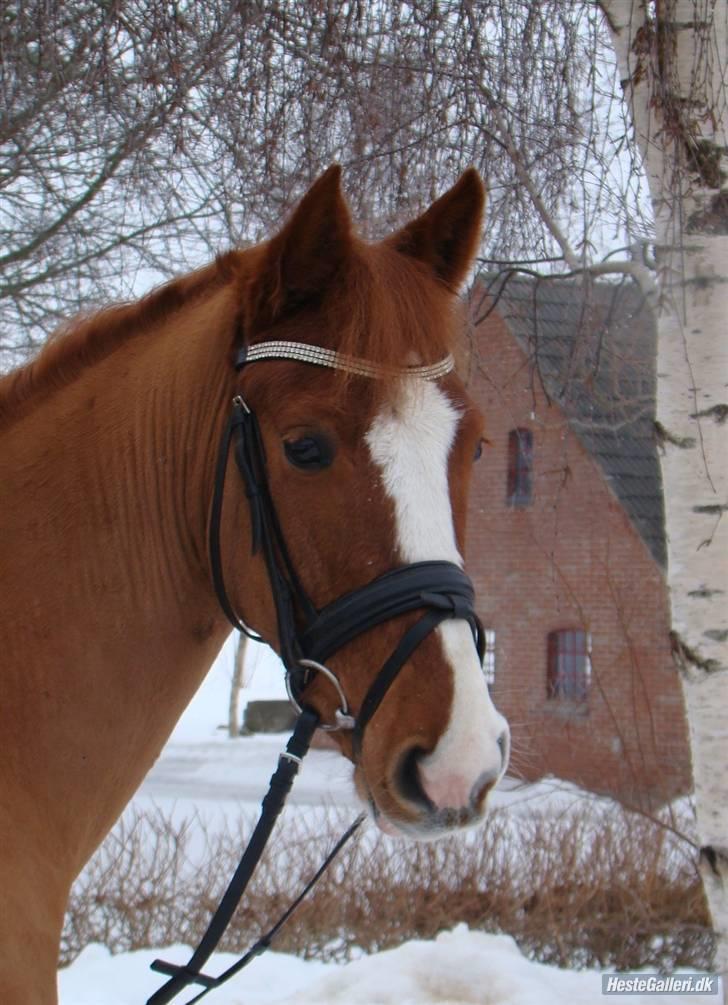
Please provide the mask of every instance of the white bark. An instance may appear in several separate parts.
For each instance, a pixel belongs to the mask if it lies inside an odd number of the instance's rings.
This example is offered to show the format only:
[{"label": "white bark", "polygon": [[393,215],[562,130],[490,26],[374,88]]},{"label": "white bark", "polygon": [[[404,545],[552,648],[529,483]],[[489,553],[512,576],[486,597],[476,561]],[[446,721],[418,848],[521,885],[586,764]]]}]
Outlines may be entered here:
[{"label": "white bark", "polygon": [[229,700],[228,719],[228,736],[235,739],[240,736],[241,729],[240,710],[240,696],[244,683],[244,662],[248,638],[240,632],[235,653],[234,667]]},{"label": "white bark", "polygon": [[728,973],[728,533],[728,334],[728,113],[725,76],[728,53],[728,0],[717,0],[714,5],[693,0],[658,0],[654,9],[661,24],[646,18],[645,4],[634,0],[600,0],[613,34],[625,96],[630,105],[638,144],[647,173],[654,210],[661,293],[658,322],[657,397],[658,434],[662,441],[662,461],[674,649],[682,680],[690,733],[702,875],[718,943],[715,969]]}]

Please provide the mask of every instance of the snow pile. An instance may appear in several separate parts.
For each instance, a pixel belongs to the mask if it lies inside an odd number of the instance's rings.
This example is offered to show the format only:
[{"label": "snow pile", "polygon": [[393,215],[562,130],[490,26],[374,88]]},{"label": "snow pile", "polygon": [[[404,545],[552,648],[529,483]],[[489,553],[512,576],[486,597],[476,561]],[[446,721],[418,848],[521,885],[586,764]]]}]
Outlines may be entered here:
[{"label": "snow pile", "polygon": [[[276,953],[266,954],[206,999],[212,1005],[565,1005],[606,1005],[599,971],[567,971],[528,961],[510,937],[484,934],[461,926],[440,935],[434,942],[412,941],[399,947],[343,965],[325,964]],[[90,945],[59,978],[60,1005],[141,1005],[165,979],[147,969],[155,957],[186,963],[190,950],[180,946],[158,951],[146,950],[112,957],[104,947]],[[619,1002],[630,1005],[701,1005],[720,1001],[719,996],[650,994],[646,995],[619,995]],[[235,956],[220,953],[214,956],[205,971],[216,974],[234,962]]]}]

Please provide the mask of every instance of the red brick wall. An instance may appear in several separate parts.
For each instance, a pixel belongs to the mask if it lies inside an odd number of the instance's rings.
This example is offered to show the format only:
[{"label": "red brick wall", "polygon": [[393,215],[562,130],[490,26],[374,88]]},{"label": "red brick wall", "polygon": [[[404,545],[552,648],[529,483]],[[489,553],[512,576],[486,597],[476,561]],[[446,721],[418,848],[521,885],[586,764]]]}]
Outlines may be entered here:
[{"label": "red brick wall", "polygon": [[[596,790],[653,803],[690,788],[689,752],[680,685],[669,648],[666,588],[661,571],[607,484],[598,463],[589,455],[557,405],[548,403],[523,351],[500,319],[493,315],[477,330],[477,359],[472,361],[469,389],[485,416],[490,443],[476,465],[469,511],[467,565],[478,592],[480,613],[486,626],[496,630],[495,702],[511,722],[513,737],[512,771],[532,780],[550,772]],[[561,628],[581,628],[592,635],[592,675],[588,700],[582,704],[547,697],[547,633]],[[525,426],[533,433],[533,502],[524,509],[506,505],[509,430]]]}]

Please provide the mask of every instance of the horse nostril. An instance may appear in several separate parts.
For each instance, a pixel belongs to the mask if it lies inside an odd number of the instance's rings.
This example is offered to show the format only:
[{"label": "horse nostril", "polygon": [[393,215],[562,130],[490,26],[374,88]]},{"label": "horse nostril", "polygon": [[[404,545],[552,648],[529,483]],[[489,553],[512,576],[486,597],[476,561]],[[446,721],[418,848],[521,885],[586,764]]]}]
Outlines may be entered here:
[{"label": "horse nostril", "polygon": [[422,784],[419,767],[419,763],[425,755],[425,751],[419,747],[414,747],[401,758],[396,774],[396,782],[400,795],[409,801],[430,810],[434,809],[434,805],[425,792]]},{"label": "horse nostril", "polygon": [[475,783],[471,791],[469,803],[472,809],[481,814],[484,809],[487,797],[490,792],[495,786],[498,779],[498,775],[484,773]]}]

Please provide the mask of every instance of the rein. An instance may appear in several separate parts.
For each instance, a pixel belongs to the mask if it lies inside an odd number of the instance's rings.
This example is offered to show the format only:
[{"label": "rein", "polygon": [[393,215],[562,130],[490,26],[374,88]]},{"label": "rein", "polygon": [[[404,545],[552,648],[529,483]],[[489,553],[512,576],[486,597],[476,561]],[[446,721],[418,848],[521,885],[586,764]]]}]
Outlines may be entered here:
[{"label": "rein", "polygon": [[[243,957],[217,978],[200,972],[223,935],[260,858],[316,729],[352,731],[353,756],[358,761],[364,741],[364,732],[403,666],[423,640],[446,618],[467,620],[482,664],[484,652],[484,632],[474,609],[474,591],[471,581],[458,565],[447,561],[423,561],[395,568],[318,610],[308,596],[291,559],[269,487],[264,445],[255,413],[241,395],[236,395],[221,439],[216,467],[209,527],[209,552],[213,583],[221,608],[232,625],[253,640],[262,641],[237,615],[225,587],[220,538],[226,472],[231,447],[250,507],[252,555],[263,553],[275,607],[280,656],[286,671],[286,689],[299,714],[294,731],[271,779],[269,790],[262,803],[261,816],[233,877],[201,941],[185,966],[155,960],[151,969],[169,976],[170,980],[148,999],[147,1005],[165,1005],[190,983],[204,987],[187,1005],[192,1005],[231,977],[263,951],[366,817],[363,813],[345,833],[285,914]],[[426,612],[408,629],[371,684],[356,715],[351,713],[341,683],[325,662],[355,638],[390,619],[418,610]],[[391,372],[367,361],[297,342],[271,342],[241,349],[235,366],[238,370],[259,360],[287,358],[378,379]],[[303,703],[303,693],[314,672],[323,674],[336,689],[339,704],[332,723],[321,723],[317,712]],[[436,380],[454,368],[450,355],[434,365],[407,368],[397,374],[417,379]]]}]

